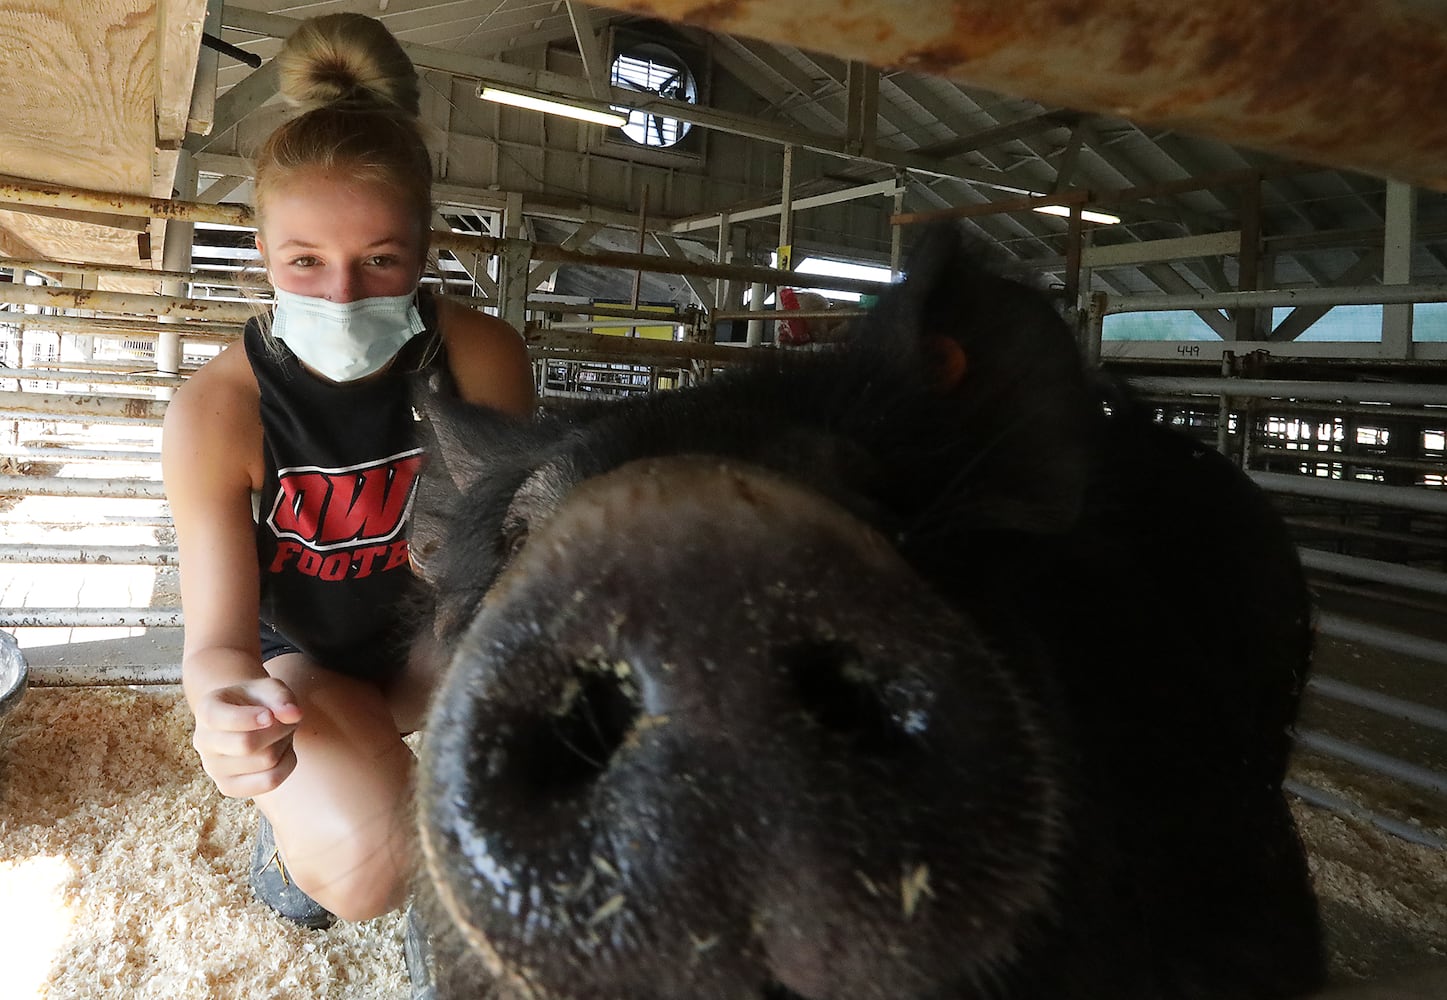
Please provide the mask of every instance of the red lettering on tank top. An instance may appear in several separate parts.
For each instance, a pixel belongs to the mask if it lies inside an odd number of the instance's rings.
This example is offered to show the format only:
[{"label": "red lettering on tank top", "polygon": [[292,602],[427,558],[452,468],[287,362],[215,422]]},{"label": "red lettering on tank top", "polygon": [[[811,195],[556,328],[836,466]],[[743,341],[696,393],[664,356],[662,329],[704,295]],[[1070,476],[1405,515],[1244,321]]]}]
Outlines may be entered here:
[{"label": "red lettering on tank top", "polygon": [[389,552],[388,559],[384,569],[391,570],[401,566],[409,564],[409,548],[407,539],[402,539],[391,546]]},{"label": "red lettering on tank top", "polygon": [[368,464],[342,469],[294,468],[279,470],[278,496],[267,522],[278,538],[292,538],[319,552],[391,542],[400,532],[410,512],[423,462],[420,448]]},{"label": "red lettering on tank top", "polygon": [[374,560],[386,554],[387,546],[371,546],[356,550],[353,555],[356,562],[355,578],[360,579],[367,577],[372,573]]},{"label": "red lettering on tank top", "polygon": [[346,468],[293,467],[280,470],[277,497],[266,522],[278,539],[277,555],[268,568],[271,573],[290,569],[327,581],[366,577],[375,572],[392,570],[406,563],[407,539],[399,538],[410,515],[424,459],[421,449],[414,449],[372,463]]}]

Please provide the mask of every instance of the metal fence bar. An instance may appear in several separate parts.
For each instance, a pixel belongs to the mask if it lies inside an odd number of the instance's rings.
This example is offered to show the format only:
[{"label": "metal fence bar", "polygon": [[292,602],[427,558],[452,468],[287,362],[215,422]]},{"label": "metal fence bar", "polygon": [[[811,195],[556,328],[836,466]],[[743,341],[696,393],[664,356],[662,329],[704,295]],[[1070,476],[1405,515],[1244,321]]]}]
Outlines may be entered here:
[{"label": "metal fence bar", "polygon": [[138,315],[147,317],[176,316],[194,320],[209,319],[228,324],[243,324],[257,313],[250,304],[217,299],[199,299],[143,293],[117,292],[59,286],[25,285],[0,282],[0,301],[17,305],[63,309],[86,309],[116,314]]},{"label": "metal fence bar", "polygon": [[[173,520],[168,514],[155,515],[109,515],[89,522],[88,527],[99,525],[110,526],[169,528],[173,527]],[[74,520],[68,521],[59,520],[51,521],[43,521],[24,519],[25,527],[32,529],[51,528],[70,531],[78,526]],[[6,518],[0,511],[0,524],[9,523],[16,523],[15,519]]]},{"label": "metal fence bar", "polygon": [[[790,285],[797,280],[797,273],[749,265],[684,260],[656,254],[576,250],[564,246],[437,230],[430,234],[431,247],[456,253],[497,255],[506,252],[508,246],[527,246],[531,260],[617,268],[659,273],[712,277]],[[254,213],[244,205],[213,205],[192,201],[154,199],[125,194],[38,184],[15,178],[0,177],[0,193],[5,201],[19,204],[101,211],[141,218],[164,218],[184,221],[219,222],[253,229]],[[823,275],[810,275],[810,286],[875,294],[888,286],[887,282]],[[198,304],[182,307],[205,312],[205,300],[190,300]],[[90,305],[85,308],[103,309],[102,305]]]},{"label": "metal fence bar", "polygon": [[1109,314],[1136,312],[1248,308],[1274,306],[1309,306],[1368,305],[1398,303],[1423,303],[1447,301],[1447,284],[1393,286],[1392,285],[1323,287],[1120,297],[1109,300],[1105,311]]},{"label": "metal fence bar", "polygon": [[30,686],[35,687],[86,687],[151,685],[155,686],[176,685],[181,683],[181,666],[177,663],[164,665],[101,665],[29,666]]},{"label": "metal fence bar", "polygon": [[177,549],[148,545],[126,546],[42,546],[23,544],[0,544],[0,563],[27,565],[141,565],[178,566]]},{"label": "metal fence bar", "polygon": [[42,333],[73,333],[105,339],[121,339],[154,342],[161,336],[178,332],[183,340],[189,343],[227,343],[241,336],[243,325],[217,322],[175,324],[166,329],[159,321],[49,314],[28,314],[0,310],[0,325]]},{"label": "metal fence bar", "polygon": [[[1418,487],[1400,487],[1289,474],[1249,471],[1248,475],[1268,492],[1371,505],[1401,508],[1426,513],[1447,514],[1447,492]],[[1313,453],[1303,453],[1303,461],[1318,461],[1309,456]]]},{"label": "metal fence bar", "polygon": [[1271,458],[1304,465],[1349,467],[1377,470],[1396,469],[1440,475],[1447,472],[1447,459],[1394,459],[1379,455],[1349,453],[1342,450],[1330,450],[1257,446],[1252,448],[1252,456],[1259,458]]},{"label": "metal fence bar", "polygon": [[1371,710],[1438,731],[1447,732],[1447,712],[1326,677],[1318,676],[1308,680],[1307,687],[1318,695]]},{"label": "metal fence bar", "polygon": [[1327,809],[1334,813],[1347,816],[1367,822],[1387,832],[1413,843],[1439,850],[1447,850],[1447,840],[1409,823],[1382,815],[1336,795],[1315,788],[1293,779],[1288,779],[1282,784],[1285,790],[1312,805]]},{"label": "metal fence bar", "polygon": [[24,271],[52,272],[103,277],[139,278],[148,281],[157,281],[165,279],[188,281],[193,279],[193,271],[171,271],[131,265],[100,264],[30,258],[17,258],[0,256],[0,268]]},{"label": "metal fence bar", "polygon": [[1298,744],[1307,748],[1347,762],[1381,775],[1393,778],[1440,795],[1447,795],[1447,775],[1318,731],[1310,730],[1298,730],[1295,735]]},{"label": "metal fence bar", "polygon": [[177,608],[146,609],[142,608],[87,609],[81,608],[18,608],[0,610],[0,628],[41,627],[130,627],[138,628],[177,627],[184,625],[181,609]]},{"label": "metal fence bar", "polygon": [[1441,664],[1447,664],[1447,643],[1421,637],[1347,618],[1331,613],[1321,613],[1317,620],[1318,630],[1321,634]]},{"label": "metal fence bar", "polygon": [[842,308],[838,309],[772,309],[716,311],[712,313],[710,318],[715,322],[738,320],[781,318],[792,319],[840,319],[861,317],[869,314],[869,310],[856,308]]},{"label": "metal fence bar", "polygon": [[74,449],[67,447],[37,448],[5,448],[0,448],[0,457],[53,464],[63,464],[87,462],[152,463],[160,461],[160,451],[107,451]]},{"label": "metal fence bar", "polygon": [[44,381],[104,385],[119,385],[157,387],[178,387],[184,380],[180,375],[159,375],[108,370],[84,370],[72,368],[61,369],[53,368],[0,368],[0,380]]},{"label": "metal fence bar", "polygon": [[29,422],[43,422],[73,424],[92,424],[143,427],[161,427],[163,420],[162,416],[144,417],[130,417],[118,415],[99,414],[93,415],[48,413],[27,409],[13,409],[0,405],[0,420],[15,420]]},{"label": "metal fence bar", "polygon": [[1261,399],[1272,398],[1350,402],[1399,403],[1413,405],[1447,406],[1447,386],[1407,384],[1240,379],[1222,378],[1146,377],[1127,378],[1127,383],[1138,392],[1220,396]]},{"label": "metal fence bar", "polygon": [[1404,587],[1424,592],[1447,595],[1447,574],[1381,561],[1343,555],[1306,548],[1298,548],[1303,566],[1308,568],[1348,576],[1353,578]]},{"label": "metal fence bar", "polygon": [[56,419],[85,422],[90,421],[98,422],[102,419],[157,423],[161,422],[166,406],[165,402],[154,398],[113,395],[46,393],[19,391],[0,391],[0,411],[25,415],[20,419],[33,419],[37,414]]},{"label": "metal fence bar", "polygon": [[24,475],[0,475],[0,495],[21,496],[42,496],[165,500],[163,483],[152,480],[117,480],[30,476]]}]

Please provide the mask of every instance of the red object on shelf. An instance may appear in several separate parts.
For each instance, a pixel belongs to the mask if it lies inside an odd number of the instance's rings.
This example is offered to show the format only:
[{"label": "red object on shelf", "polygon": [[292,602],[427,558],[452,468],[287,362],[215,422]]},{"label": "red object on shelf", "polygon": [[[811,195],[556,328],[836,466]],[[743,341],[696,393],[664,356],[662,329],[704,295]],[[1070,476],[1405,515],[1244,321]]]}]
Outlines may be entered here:
[{"label": "red object on shelf", "polygon": [[[801,345],[810,343],[812,338],[809,332],[807,319],[780,319],[777,324],[776,336],[778,343],[785,345]],[[792,288],[783,287],[778,290],[778,300],[783,310],[797,310],[801,307],[796,294]]]}]

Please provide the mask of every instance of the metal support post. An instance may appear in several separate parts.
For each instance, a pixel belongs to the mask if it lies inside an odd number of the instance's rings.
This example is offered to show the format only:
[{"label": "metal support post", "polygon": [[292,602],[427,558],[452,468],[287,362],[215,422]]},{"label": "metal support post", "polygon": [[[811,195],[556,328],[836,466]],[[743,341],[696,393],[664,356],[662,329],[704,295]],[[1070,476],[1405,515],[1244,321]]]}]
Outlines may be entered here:
[{"label": "metal support post", "polygon": [[[1216,443],[1217,451],[1221,454],[1229,457],[1230,445],[1230,423],[1231,397],[1224,392],[1220,396],[1218,412],[1218,421]],[[1234,352],[1223,352],[1220,365],[1223,379],[1228,379],[1233,375],[1234,361]]]},{"label": "metal support post", "polygon": [[[192,253],[194,238],[194,222],[170,220],[165,223],[162,262],[163,268],[169,271],[190,271],[192,264]],[[177,375],[180,371],[182,359],[182,345],[179,331],[166,331],[160,335],[155,345],[155,360],[157,372],[164,375]],[[179,154],[176,169],[174,197],[188,201],[196,198],[199,173],[194,155],[183,148]],[[189,297],[189,289],[185,281],[172,279],[161,282],[162,295],[178,297]],[[155,390],[158,399],[171,399],[174,389],[162,386]],[[160,323],[172,325],[179,321],[179,317],[160,317]]]},{"label": "metal support post", "polygon": [[[751,347],[757,347],[762,344],[764,321],[760,319],[752,319],[748,320],[746,346]],[[762,309],[766,293],[766,286],[761,282],[756,282],[751,285],[749,308],[752,312]]]},{"label": "metal support post", "polygon": [[[902,254],[902,226],[895,221],[891,226],[890,251],[890,259],[891,281],[897,281],[901,272]],[[896,179],[899,185],[894,195],[892,217],[897,217],[903,214],[905,189],[905,183],[907,175],[905,171],[896,171]]]},{"label": "metal support post", "polygon": [[[794,146],[786,145],[783,151],[783,170],[781,186],[781,199],[779,233],[779,247],[789,247],[792,243],[792,219],[793,203],[792,190],[794,159]],[[792,270],[792,251],[789,263],[780,262],[779,267],[783,270]]]},{"label": "metal support post", "polygon": [[503,239],[499,256],[499,295],[500,317],[521,333],[525,328],[531,254],[531,242],[519,239]]},{"label": "metal support post", "polygon": [[1086,365],[1091,368],[1096,368],[1100,364],[1104,317],[1106,316],[1108,295],[1098,292],[1090,294],[1082,348],[1082,352]]},{"label": "metal support post", "polygon": [[[1259,260],[1261,245],[1261,178],[1254,177],[1243,185],[1240,207],[1240,246],[1238,256],[1238,290],[1242,292],[1256,291],[1259,287]],[[1235,341],[1249,341],[1257,339],[1258,314],[1255,308],[1243,305],[1234,311]]]},{"label": "metal support post", "polygon": [[[731,244],[731,229],[729,216],[726,212],[720,215],[720,222],[718,230],[715,262],[721,264],[728,263]],[[728,306],[728,293],[729,281],[720,277],[715,283],[714,293],[714,305],[716,309],[722,309]]]},{"label": "metal support post", "polygon": [[[1382,267],[1383,285],[1409,285],[1411,281],[1411,260],[1416,224],[1416,190],[1409,185],[1389,180],[1387,184]],[[1382,357],[1407,360],[1413,357],[1413,330],[1414,306],[1409,303],[1399,304],[1384,304],[1382,319]]]}]

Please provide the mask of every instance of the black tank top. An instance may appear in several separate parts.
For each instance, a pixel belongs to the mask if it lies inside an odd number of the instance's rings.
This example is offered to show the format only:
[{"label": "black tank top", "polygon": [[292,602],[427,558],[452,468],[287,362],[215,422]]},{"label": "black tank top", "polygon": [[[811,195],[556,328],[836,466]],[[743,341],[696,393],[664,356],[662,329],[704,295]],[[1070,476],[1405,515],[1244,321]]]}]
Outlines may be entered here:
[{"label": "black tank top", "polygon": [[451,386],[432,297],[423,291],[417,304],[427,329],[406,343],[386,372],[353,383],[334,383],[309,373],[283,343],[268,344],[256,319],[246,323],[243,342],[259,387],[265,473],[256,513],[256,539],[261,581],[261,620],[329,670],[364,679],[382,682],[404,666],[417,591],[407,556],[411,510],[424,458],[419,422],[411,403],[412,380],[440,370],[443,383]]}]

